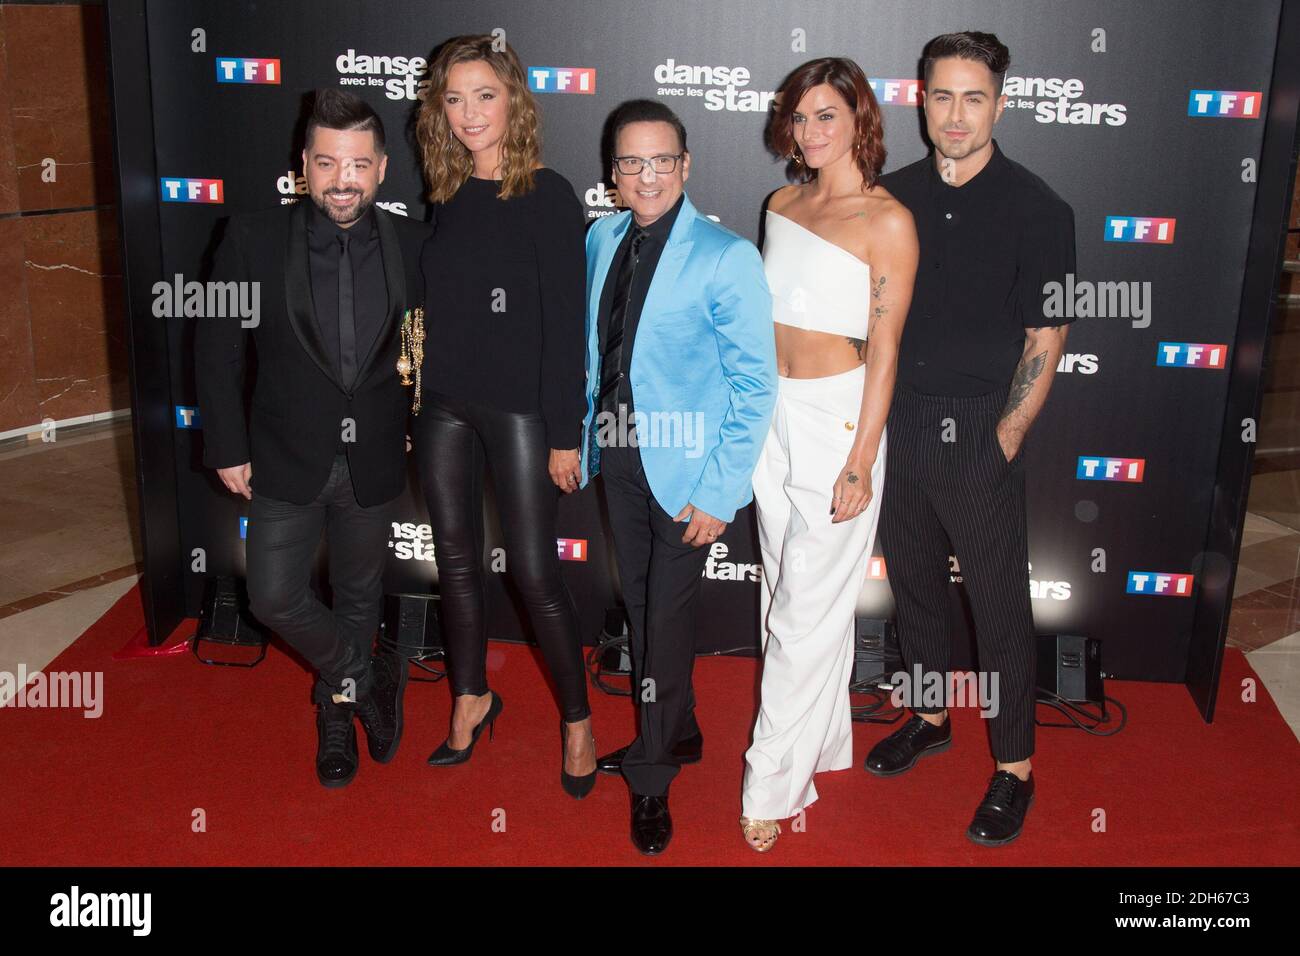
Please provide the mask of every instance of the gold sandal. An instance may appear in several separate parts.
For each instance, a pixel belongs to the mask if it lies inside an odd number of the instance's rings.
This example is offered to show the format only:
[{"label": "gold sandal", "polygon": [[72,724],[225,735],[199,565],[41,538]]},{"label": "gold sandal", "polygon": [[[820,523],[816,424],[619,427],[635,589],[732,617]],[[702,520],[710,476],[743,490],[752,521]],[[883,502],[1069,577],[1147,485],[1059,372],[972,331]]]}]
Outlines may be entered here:
[{"label": "gold sandal", "polygon": [[[780,823],[775,820],[752,820],[742,815],[739,820],[742,831],[747,843],[758,852],[766,852],[773,847],[781,831]],[[756,845],[750,841],[750,837],[753,832],[760,829],[769,829],[774,831],[772,835],[761,843],[764,845]]]}]

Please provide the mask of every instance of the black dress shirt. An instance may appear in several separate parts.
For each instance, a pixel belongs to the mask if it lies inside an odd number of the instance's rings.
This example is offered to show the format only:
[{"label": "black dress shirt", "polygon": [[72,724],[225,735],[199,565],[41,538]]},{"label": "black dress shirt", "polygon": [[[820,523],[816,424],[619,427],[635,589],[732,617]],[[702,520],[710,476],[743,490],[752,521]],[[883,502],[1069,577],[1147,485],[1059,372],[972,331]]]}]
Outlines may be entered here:
[{"label": "black dress shirt", "polygon": [[949,185],[939,174],[932,155],[881,178],[882,184],[912,212],[918,234],[920,254],[911,304],[900,344],[897,380],[930,395],[969,396],[1007,389],[1024,351],[1025,328],[1063,325],[1072,317],[1044,317],[1045,283],[1066,281],[1066,275],[1075,271],[1074,215],[1071,207],[1034,173],[1006,157],[994,139],[992,157],[980,172],[961,186]]},{"label": "black dress shirt", "polygon": [[[622,363],[617,390],[617,402],[626,405],[630,423],[633,406],[629,377],[635,336],[644,303],[654,274],[672,228],[683,203],[684,192],[671,209],[645,228],[646,236],[640,247],[637,267],[632,279],[625,311],[623,341],[621,352]],[[604,355],[615,285],[621,263],[629,253],[635,224],[633,220],[615,253],[603,285],[598,317],[600,355]]]},{"label": "black dress shirt", "polygon": [[388,295],[382,256],[373,207],[351,226],[345,229],[327,217],[307,198],[311,214],[308,220],[309,267],[315,316],[328,354],[336,370],[341,370],[339,314],[339,265],[341,253],[340,236],[346,233],[349,237],[349,255],[353,269],[354,309],[356,354],[352,356],[354,368],[358,368],[367,355],[386,319],[388,307]]}]

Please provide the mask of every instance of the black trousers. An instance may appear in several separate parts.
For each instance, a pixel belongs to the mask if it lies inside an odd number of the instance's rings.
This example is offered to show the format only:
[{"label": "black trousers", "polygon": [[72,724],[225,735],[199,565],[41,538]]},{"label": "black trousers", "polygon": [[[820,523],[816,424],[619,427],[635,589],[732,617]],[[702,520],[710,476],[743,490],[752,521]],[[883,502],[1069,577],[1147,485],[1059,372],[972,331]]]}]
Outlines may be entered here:
[{"label": "black trousers", "polygon": [[[364,508],[357,503],[346,456],[338,455],[324,487],[313,502],[303,506],[270,498],[253,491],[245,546],[250,610],[262,623],[273,629],[318,671],[315,698],[347,690],[342,681],[352,679],[357,700],[369,693],[368,664],[379,622],[382,605],[382,581],[393,502]],[[322,533],[326,534],[333,607],[326,607],[311,589],[311,573]]]},{"label": "black trousers", "polygon": [[[950,661],[949,606],[949,553],[955,553],[973,612],[980,672],[997,676],[997,715],[989,719],[994,759],[1006,763],[1028,759],[1034,752],[1036,681],[1036,658],[1029,586],[1023,447],[1009,464],[996,437],[996,426],[1007,397],[1006,390],[973,397],[930,396],[898,384],[887,425],[890,443],[880,523],[881,544],[896,605],[901,650],[909,674],[918,662],[926,673],[943,674],[946,688]],[[920,713],[939,713],[942,707],[914,707]]]},{"label": "black trousers", "polygon": [[430,515],[438,574],[443,631],[454,695],[487,694],[483,506],[485,467],[490,467],[507,555],[507,571],[521,593],[557,693],[564,721],[577,722],[590,716],[577,612],[561,574],[556,535],[557,505],[561,493],[550,478],[545,426],[541,414],[509,412],[427,391],[413,436],[422,487]]},{"label": "black trousers", "polygon": [[632,793],[664,796],[681,766],[671,752],[678,741],[698,733],[692,677],[695,652],[696,608],[709,548],[682,543],[686,522],[677,522],[655,501],[646,479],[638,447],[618,445],[601,448],[601,462],[623,598],[628,613],[633,677],[633,693],[639,709],[639,732],[622,761],[622,772]]}]

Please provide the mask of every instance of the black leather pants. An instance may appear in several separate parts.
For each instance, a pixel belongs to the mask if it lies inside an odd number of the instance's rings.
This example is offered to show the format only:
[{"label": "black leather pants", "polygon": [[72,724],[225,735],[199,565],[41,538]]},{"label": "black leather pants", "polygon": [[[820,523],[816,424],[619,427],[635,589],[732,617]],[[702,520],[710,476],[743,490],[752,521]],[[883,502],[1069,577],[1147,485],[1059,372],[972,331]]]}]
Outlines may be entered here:
[{"label": "black leather pants", "polygon": [[414,422],[413,443],[431,524],[438,572],[443,631],[454,695],[487,694],[485,621],[483,495],[485,466],[490,467],[508,559],[507,569],[529,612],[536,638],[553,679],[564,719],[572,723],[590,716],[577,613],[562,576],[556,541],[556,514],[560,491],[550,479],[544,421],[539,413],[508,412],[426,391],[421,412]]},{"label": "black leather pants", "polygon": [[[356,502],[347,458],[339,455],[324,486],[314,502],[302,506],[269,498],[255,491],[250,507],[246,554],[251,613],[297,650],[320,672],[314,698],[318,700],[345,689],[343,679],[352,679],[357,700],[369,693],[368,664],[382,609],[385,544],[390,530],[392,502],[365,508]],[[327,537],[332,607],[326,607],[311,590],[313,560],[323,534]]]}]

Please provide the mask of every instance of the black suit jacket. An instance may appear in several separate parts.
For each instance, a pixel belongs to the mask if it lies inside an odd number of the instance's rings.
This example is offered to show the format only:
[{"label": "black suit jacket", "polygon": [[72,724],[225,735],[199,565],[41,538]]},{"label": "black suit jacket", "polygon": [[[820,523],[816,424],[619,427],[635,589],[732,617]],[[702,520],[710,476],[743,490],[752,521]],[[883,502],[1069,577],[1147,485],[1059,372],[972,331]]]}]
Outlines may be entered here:
[{"label": "black suit jacket", "polygon": [[[406,310],[424,304],[419,253],[432,227],[374,207],[390,304],[386,321],[366,355],[358,358],[358,375],[351,391],[344,388],[325,350],[313,307],[308,258],[306,197],[291,206],[232,216],[215,256],[212,282],[260,282],[260,314],[257,326],[246,330],[238,318],[199,317],[195,341],[197,388],[206,467],[221,468],[252,462],[251,486],[258,494],[298,504],[311,503],[328,480],[345,418],[354,421],[354,440],[345,444],[357,502],[365,507],[386,502],[401,494],[406,481],[405,446],[411,390],[402,386],[395,367],[400,351],[400,324]],[[255,343],[258,367],[249,420],[244,413],[243,384],[249,330]]]}]

